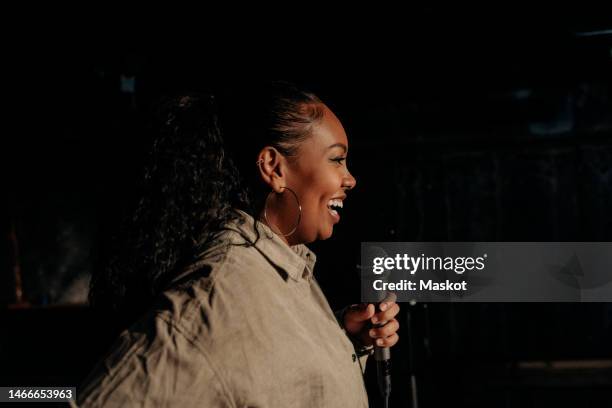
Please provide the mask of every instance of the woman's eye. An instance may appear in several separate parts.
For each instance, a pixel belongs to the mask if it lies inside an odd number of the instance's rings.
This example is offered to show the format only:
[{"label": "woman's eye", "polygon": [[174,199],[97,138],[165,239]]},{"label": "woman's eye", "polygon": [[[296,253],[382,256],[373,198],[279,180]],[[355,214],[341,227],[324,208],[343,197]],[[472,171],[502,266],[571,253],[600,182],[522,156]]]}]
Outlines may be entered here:
[{"label": "woman's eye", "polygon": [[340,164],[342,164],[346,159],[346,157],[336,157],[338,158],[334,158],[331,160]]}]

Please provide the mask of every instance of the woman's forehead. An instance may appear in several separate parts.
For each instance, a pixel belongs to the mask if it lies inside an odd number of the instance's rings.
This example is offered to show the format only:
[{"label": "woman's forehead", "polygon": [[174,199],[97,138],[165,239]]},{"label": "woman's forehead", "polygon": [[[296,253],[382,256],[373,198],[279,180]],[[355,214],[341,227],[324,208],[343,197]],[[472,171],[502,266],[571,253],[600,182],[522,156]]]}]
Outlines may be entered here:
[{"label": "woman's forehead", "polygon": [[312,138],[315,143],[324,145],[326,147],[338,144],[342,144],[348,147],[348,141],[346,133],[340,121],[336,116],[329,108],[325,107],[324,114],[320,121],[314,124],[312,128]]}]

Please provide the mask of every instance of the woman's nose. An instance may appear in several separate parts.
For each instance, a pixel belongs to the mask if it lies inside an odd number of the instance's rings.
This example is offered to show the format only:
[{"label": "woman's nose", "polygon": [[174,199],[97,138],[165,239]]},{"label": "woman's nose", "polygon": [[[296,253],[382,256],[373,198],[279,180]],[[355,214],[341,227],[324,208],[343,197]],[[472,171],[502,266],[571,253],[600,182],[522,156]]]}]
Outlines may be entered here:
[{"label": "woman's nose", "polygon": [[356,180],[351,173],[347,170],[347,174],[343,181],[343,187],[347,190],[352,190],[356,185]]}]

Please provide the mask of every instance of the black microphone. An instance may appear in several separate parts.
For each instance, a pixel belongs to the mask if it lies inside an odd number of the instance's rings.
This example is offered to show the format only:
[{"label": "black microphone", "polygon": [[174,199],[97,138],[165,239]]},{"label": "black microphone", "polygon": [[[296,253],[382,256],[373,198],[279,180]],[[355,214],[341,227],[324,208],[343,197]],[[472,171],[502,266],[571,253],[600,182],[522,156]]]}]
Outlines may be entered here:
[{"label": "black microphone", "polygon": [[[391,368],[390,349],[387,347],[379,347],[374,342],[374,353],[377,369],[377,376],[380,393],[384,401],[385,408],[388,408],[389,398],[391,391]],[[376,312],[380,312],[380,303],[387,302],[395,302],[397,297],[394,292],[376,291],[372,292],[372,282],[374,278],[385,280],[391,275],[389,270],[385,271],[381,274],[374,275],[371,265],[359,265],[361,282],[363,291],[364,287],[370,297],[377,300]],[[362,260],[371,260],[377,257],[386,257],[388,256],[385,250],[379,246],[371,245],[365,248],[362,254]],[[372,325],[377,328],[384,326],[387,322],[380,322]]]},{"label": "black microphone", "polygon": [[[384,400],[385,408],[388,408],[389,398],[391,391],[391,358],[390,349],[387,347],[380,347],[375,344],[374,347],[374,353],[377,369],[377,375],[379,390]],[[392,292],[388,292],[386,296],[377,306],[378,312],[380,309],[380,303],[388,302],[396,302],[396,295]],[[384,321],[374,325],[374,327],[381,327],[383,326],[388,322]]]}]

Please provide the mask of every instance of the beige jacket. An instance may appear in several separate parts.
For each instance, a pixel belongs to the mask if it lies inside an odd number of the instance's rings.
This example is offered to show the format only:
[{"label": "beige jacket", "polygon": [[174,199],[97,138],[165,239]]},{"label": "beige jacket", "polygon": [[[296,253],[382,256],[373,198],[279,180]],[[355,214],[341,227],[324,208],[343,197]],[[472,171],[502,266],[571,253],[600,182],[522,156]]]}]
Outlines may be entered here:
[{"label": "beige jacket", "polygon": [[[109,354],[94,370],[83,386],[77,390],[79,405],[85,407],[133,406],[138,407],[367,407],[368,403],[362,375],[367,355],[357,359],[354,346],[341,328],[313,275],[316,256],[304,245],[289,247],[265,225],[257,223],[261,236],[255,246],[233,245],[219,245],[202,254],[200,260],[177,278],[171,289],[165,292],[159,305],[130,329],[123,332]],[[233,226],[224,236],[224,242],[243,244],[256,238],[252,217],[241,211],[246,223]]]}]

